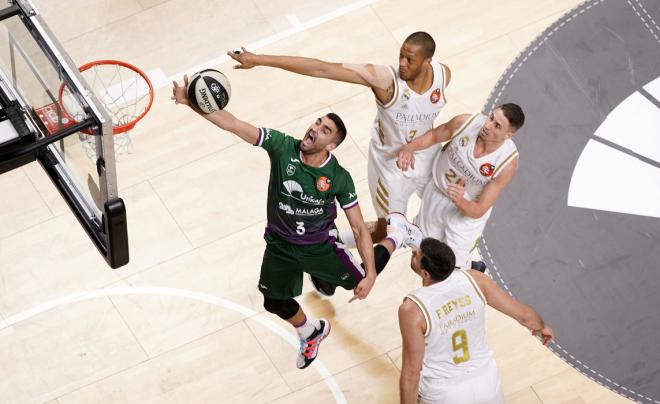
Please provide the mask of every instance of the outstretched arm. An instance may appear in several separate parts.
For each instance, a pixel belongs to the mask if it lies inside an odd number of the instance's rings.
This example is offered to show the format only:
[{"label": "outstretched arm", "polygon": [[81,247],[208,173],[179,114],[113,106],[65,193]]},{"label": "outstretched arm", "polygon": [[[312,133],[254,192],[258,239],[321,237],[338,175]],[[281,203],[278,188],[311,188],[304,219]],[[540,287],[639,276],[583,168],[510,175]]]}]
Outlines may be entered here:
[{"label": "outstretched arm", "polygon": [[398,152],[397,161],[397,165],[403,172],[410,168],[414,169],[415,158],[414,157],[414,152],[428,148],[435,144],[441,143],[450,140],[453,135],[467,120],[471,116],[468,114],[462,114],[454,117],[450,120],[436,127],[402,147]]},{"label": "outstretched arm", "polygon": [[344,211],[357,241],[357,248],[363,262],[366,273],[365,278],[359,282],[357,286],[354,290],[354,296],[350,299],[350,303],[356,299],[362,299],[366,298],[375,283],[376,277],[375,263],[372,240],[370,233],[364,221],[359,205],[356,205]]},{"label": "outstretched arm", "polygon": [[502,289],[488,276],[476,270],[468,270],[469,273],[475,281],[480,289],[483,293],[489,305],[504,314],[515,319],[522,325],[531,330],[533,335],[539,335],[544,346],[554,339],[554,333],[552,329],[546,325],[540,315],[531,307],[518,301],[508,294]]},{"label": "outstretched arm", "polygon": [[418,306],[409,299],[405,299],[399,308],[398,313],[400,330],[402,338],[402,367],[400,377],[400,404],[412,404],[417,403],[420,373],[423,361],[425,341],[424,342],[425,322]]},{"label": "outstretched arm", "polygon": [[224,109],[208,114],[200,113],[191,106],[187,93],[188,85],[188,76],[185,74],[183,85],[178,85],[180,84],[173,80],[173,95],[171,98],[177,104],[182,104],[187,105],[197,112],[203,117],[220,128],[226,130],[235,134],[245,141],[251,144],[256,144],[259,136],[259,129],[247,122],[240,120]]},{"label": "outstretched arm", "polygon": [[226,54],[239,63],[233,67],[237,69],[250,69],[256,66],[265,66],[277,68],[304,75],[362,85],[372,88],[376,96],[381,103],[389,102],[393,94],[394,84],[394,78],[389,68],[381,65],[363,64],[345,64],[328,62],[318,59],[303,57],[254,54],[242,47],[241,52],[230,51]]}]

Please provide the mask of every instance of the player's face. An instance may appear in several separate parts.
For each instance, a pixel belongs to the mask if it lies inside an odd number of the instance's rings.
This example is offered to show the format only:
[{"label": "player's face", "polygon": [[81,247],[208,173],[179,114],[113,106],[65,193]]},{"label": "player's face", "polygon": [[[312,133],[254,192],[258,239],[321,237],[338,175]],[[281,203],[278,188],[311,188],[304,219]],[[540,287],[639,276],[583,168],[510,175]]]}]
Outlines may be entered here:
[{"label": "player's face", "polygon": [[400,49],[399,62],[399,77],[403,80],[407,81],[415,79],[421,72],[425,63],[430,63],[430,59],[425,57],[422,47],[414,44],[404,43]]},{"label": "player's face", "polygon": [[421,276],[421,263],[422,255],[421,251],[417,248],[413,248],[412,252],[410,265],[412,270],[416,273]]},{"label": "player's face", "polygon": [[337,128],[334,122],[326,116],[324,116],[317,119],[310,127],[303,138],[300,144],[300,150],[304,153],[308,154],[315,153],[325,150],[330,151],[334,149],[337,135]]},{"label": "player's face", "polygon": [[512,137],[516,130],[511,125],[500,108],[498,108],[491,112],[487,120],[482,127],[479,133],[479,136],[482,140],[490,142],[501,142]]}]

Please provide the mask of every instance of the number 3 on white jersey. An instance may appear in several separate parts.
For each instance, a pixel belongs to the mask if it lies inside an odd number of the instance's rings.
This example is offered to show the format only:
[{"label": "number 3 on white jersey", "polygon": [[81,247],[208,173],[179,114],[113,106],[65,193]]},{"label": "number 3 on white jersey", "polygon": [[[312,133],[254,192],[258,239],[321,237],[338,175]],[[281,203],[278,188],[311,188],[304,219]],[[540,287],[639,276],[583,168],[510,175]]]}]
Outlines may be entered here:
[{"label": "number 3 on white jersey", "polygon": [[409,143],[413,141],[417,133],[417,130],[415,129],[412,130],[411,129],[406,137],[406,142]]},{"label": "number 3 on white jersey", "polygon": [[304,222],[296,222],[297,226],[296,229],[296,233],[299,235],[304,235],[306,230],[305,231]]}]

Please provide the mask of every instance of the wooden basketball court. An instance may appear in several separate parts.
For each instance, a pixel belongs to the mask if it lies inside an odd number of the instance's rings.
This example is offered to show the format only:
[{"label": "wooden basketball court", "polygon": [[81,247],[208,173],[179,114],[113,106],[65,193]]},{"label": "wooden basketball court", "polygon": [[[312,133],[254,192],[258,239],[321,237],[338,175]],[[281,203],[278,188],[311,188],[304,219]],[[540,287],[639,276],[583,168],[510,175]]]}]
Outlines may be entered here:
[{"label": "wooden basketball court", "polygon": [[[127,203],[131,262],[118,270],[109,269],[41,169],[34,164],[0,175],[0,402],[60,404],[95,403],[397,403],[401,346],[396,311],[404,295],[421,284],[409,268],[410,253],[406,249],[395,254],[367,300],[348,303],[351,293],[341,290],[332,298],[319,298],[307,280],[299,302],[311,315],[331,319],[333,332],[322,344],[316,365],[302,371],[295,368],[296,341],[292,327],[262,309],[262,297],[256,288],[263,247],[268,160],[267,154],[216,128],[170,100],[172,79],[209,66],[225,71],[233,88],[228,110],[245,120],[300,136],[315,118],[333,110],[346,121],[349,137],[335,154],[354,177],[365,217],[375,218],[367,187],[367,152],[375,106],[368,88],[299,76],[271,69],[233,70],[224,52],[244,46],[256,52],[310,56],[340,62],[396,64],[401,40],[416,30],[428,31],[437,41],[436,58],[452,68],[452,80],[447,93],[448,105],[439,116],[440,123],[461,112],[478,112],[507,64],[541,31],[580,2],[573,0],[498,1],[398,0],[302,0],[225,2],[202,0],[69,0],[58,2],[39,0],[35,4],[77,65],[103,58],[122,59],[147,71],[157,89],[152,111],[133,131],[134,151],[117,162],[119,194]],[[508,403],[615,403],[628,401],[585,377],[551,353],[517,323],[489,309],[487,320],[488,341],[496,357]],[[347,225],[342,213],[338,225]]]}]

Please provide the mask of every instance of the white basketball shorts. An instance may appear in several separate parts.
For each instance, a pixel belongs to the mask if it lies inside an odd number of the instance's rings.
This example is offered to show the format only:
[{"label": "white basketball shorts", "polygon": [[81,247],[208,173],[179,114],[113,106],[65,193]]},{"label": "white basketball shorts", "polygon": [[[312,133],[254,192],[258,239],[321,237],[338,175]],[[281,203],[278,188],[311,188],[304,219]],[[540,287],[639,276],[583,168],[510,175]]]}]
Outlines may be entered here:
[{"label": "white basketball shorts", "polygon": [[434,182],[430,181],[424,189],[420,211],[413,221],[422,231],[425,237],[432,237],[444,242],[452,248],[456,257],[456,267],[470,268],[472,252],[476,247],[490,214],[490,210],[480,218],[476,219],[466,216],[458,210],[451,200],[438,189]]},{"label": "white basketball shorts", "polygon": [[408,202],[414,191],[421,198],[426,185],[431,179],[431,158],[417,160],[414,170],[402,171],[396,166],[396,158],[378,151],[370,143],[368,162],[368,180],[371,197],[378,218],[385,218],[389,212],[398,212],[405,215],[407,210]]},{"label": "white basketball shorts", "polygon": [[445,379],[440,379],[420,378],[420,389],[418,403],[425,404],[501,404],[505,403],[503,392],[501,386],[498,369],[495,362],[492,358],[483,366],[477,370],[468,374]]}]

